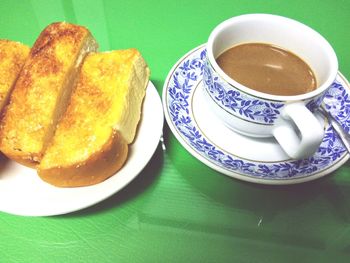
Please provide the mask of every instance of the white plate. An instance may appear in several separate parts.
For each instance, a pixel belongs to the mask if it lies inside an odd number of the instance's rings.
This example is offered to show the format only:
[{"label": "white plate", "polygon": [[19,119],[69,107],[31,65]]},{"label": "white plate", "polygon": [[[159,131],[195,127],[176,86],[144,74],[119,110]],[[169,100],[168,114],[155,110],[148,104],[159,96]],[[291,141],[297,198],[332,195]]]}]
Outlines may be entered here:
[{"label": "white plate", "polygon": [[12,214],[30,216],[48,216],[68,213],[88,207],[97,203],[113,195],[124,187],[138,175],[149,161],[157,148],[162,132],[164,118],[163,114],[161,101],[157,91],[153,84],[149,81],[143,105],[142,116],[135,141],[129,148],[129,157],[122,169],[113,176],[103,182],[92,186],[73,188],[60,188],[52,186],[42,181],[37,175],[35,170],[26,167],[4,158],[0,164],[0,211]]},{"label": "white plate", "polygon": [[[335,170],[349,159],[349,155],[333,128],[327,123],[325,127],[325,137],[317,152],[311,157],[301,160],[290,160],[274,139],[255,139],[238,134],[226,127],[212,112],[207,104],[206,95],[202,85],[203,62],[206,56],[205,46],[203,45],[194,49],[181,58],[170,71],[163,88],[163,105],[166,119],[172,132],[182,145],[195,157],[210,167],[226,175],[247,181],[265,184],[291,184],[304,182],[319,178]],[[345,79],[339,74],[336,80],[333,84],[324,101],[326,107],[342,125],[345,130],[350,128],[350,112],[349,85]]]}]

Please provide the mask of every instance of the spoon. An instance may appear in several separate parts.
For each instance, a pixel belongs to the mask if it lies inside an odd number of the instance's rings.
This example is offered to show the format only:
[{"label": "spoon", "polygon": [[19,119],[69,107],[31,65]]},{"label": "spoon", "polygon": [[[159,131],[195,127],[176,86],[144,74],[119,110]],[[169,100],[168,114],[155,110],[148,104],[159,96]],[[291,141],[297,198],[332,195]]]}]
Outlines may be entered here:
[{"label": "spoon", "polygon": [[350,153],[350,134],[346,133],[339,122],[326,110],[324,105],[322,105],[319,109],[319,110],[328,120],[332,126],[339,136],[348,152]]}]

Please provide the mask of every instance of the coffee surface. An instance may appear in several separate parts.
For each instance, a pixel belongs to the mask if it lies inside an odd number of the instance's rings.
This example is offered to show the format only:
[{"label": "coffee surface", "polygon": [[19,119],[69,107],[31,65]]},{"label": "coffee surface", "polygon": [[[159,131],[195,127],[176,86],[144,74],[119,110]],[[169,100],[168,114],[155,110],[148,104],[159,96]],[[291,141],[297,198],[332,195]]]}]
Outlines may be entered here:
[{"label": "coffee surface", "polygon": [[276,95],[297,95],[307,93],[317,88],[316,78],[310,67],[300,58],[291,52],[273,45],[262,43],[247,43],[234,46],[222,53],[217,59],[217,63],[226,74],[236,81],[245,86],[261,92]]}]

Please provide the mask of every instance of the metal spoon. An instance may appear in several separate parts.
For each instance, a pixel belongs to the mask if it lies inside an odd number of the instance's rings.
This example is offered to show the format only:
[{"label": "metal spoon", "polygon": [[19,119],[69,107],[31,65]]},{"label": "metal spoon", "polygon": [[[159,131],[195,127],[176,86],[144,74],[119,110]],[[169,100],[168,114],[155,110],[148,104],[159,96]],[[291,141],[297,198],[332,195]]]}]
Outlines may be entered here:
[{"label": "metal spoon", "polygon": [[343,129],[340,123],[326,110],[324,105],[322,105],[319,109],[322,114],[326,117],[332,126],[339,136],[348,152],[350,153],[350,134],[346,133]]}]

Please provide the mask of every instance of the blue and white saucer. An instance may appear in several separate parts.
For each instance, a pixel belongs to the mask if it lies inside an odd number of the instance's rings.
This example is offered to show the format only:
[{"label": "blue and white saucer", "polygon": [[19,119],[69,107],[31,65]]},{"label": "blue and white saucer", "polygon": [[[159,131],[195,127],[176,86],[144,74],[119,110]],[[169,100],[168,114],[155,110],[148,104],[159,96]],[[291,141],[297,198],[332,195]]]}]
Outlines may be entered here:
[{"label": "blue and white saucer", "polygon": [[[244,136],[234,132],[225,126],[210,110],[207,104],[202,83],[203,64],[206,54],[205,45],[201,45],[188,53],[179,60],[170,71],[164,85],[163,92],[163,104],[166,120],[171,130],[180,143],[195,157],[208,166],[222,173],[235,178],[256,183],[269,184],[291,184],[309,181],[326,175],[337,169],[349,159],[349,155],[334,129],[327,123],[325,127],[325,136],[317,152],[311,157],[301,160],[292,160],[286,155],[274,139],[257,139]],[[350,87],[345,78],[340,73],[324,100],[325,107],[341,124],[346,131],[350,132]]]}]

